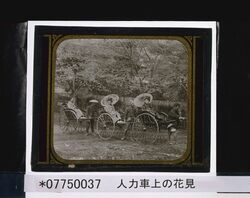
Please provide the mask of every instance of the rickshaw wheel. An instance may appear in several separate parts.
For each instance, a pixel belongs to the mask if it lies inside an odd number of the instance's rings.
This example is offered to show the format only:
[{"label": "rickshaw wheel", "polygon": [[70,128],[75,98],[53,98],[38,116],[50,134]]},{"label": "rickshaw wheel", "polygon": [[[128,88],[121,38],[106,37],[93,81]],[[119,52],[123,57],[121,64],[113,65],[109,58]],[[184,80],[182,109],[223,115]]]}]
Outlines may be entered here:
[{"label": "rickshaw wheel", "polygon": [[101,139],[107,140],[111,138],[113,135],[115,128],[115,124],[112,119],[110,115],[107,113],[103,113],[98,117],[97,122],[97,133]]},{"label": "rickshaw wheel", "polygon": [[149,113],[145,112],[140,114],[136,117],[132,127],[132,136],[131,134],[132,139],[138,142],[145,143],[154,143],[157,139],[159,132],[159,126],[157,120],[156,120],[154,115],[153,115]]},{"label": "rickshaw wheel", "polygon": [[59,123],[59,125],[63,133],[70,133],[78,131],[78,122],[75,116],[75,115],[72,110],[68,109],[64,109],[64,110],[60,112]]}]

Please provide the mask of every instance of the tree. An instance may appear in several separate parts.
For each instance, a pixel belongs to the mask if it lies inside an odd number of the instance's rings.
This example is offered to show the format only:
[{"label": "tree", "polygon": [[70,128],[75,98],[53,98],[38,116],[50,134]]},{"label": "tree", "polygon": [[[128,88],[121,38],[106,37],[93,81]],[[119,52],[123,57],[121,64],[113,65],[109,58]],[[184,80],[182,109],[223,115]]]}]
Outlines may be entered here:
[{"label": "tree", "polygon": [[68,57],[60,59],[57,63],[56,75],[57,77],[57,83],[64,87],[65,87],[65,91],[68,92],[71,97],[73,97],[76,95],[77,89],[78,91],[83,84],[83,80],[79,74],[79,73],[84,71],[85,69],[84,65],[86,62],[85,60],[81,60],[76,57]]},{"label": "tree", "polygon": [[72,96],[82,87],[86,87],[92,94],[101,95],[106,95],[114,92],[120,96],[125,96],[134,97],[139,94],[145,92],[151,93],[156,99],[186,100],[187,92],[188,56],[187,51],[182,43],[176,40],[137,39],[78,39],[77,41],[69,40],[58,49],[56,72],[57,72],[56,79],[57,86],[63,86]]}]

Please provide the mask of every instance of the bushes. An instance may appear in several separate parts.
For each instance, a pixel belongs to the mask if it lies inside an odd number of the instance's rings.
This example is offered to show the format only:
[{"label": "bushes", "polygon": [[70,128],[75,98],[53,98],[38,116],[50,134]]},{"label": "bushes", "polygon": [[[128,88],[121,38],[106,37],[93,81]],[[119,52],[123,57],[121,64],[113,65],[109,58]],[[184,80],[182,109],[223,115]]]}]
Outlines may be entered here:
[{"label": "bushes", "polygon": [[[159,112],[163,112],[167,113],[172,107],[176,102],[173,102],[161,100],[154,100],[153,99],[152,104],[154,110]],[[76,99],[76,104],[80,109],[84,111],[86,109],[87,103],[90,99],[95,99],[99,101],[99,103],[104,96],[98,95],[88,95],[90,96],[80,97],[82,98],[78,97]],[[129,101],[135,99],[131,97],[120,97],[119,101],[115,104],[115,109],[121,113],[125,112],[128,105],[130,105],[129,102]],[[54,102],[55,106],[54,110],[55,112],[59,112],[60,108],[60,104],[65,103],[67,103],[70,99],[70,97],[66,95],[59,94],[55,94],[55,98]],[[182,114],[184,117],[187,113],[187,104],[183,102],[177,102],[181,105],[182,113],[184,114]]]}]

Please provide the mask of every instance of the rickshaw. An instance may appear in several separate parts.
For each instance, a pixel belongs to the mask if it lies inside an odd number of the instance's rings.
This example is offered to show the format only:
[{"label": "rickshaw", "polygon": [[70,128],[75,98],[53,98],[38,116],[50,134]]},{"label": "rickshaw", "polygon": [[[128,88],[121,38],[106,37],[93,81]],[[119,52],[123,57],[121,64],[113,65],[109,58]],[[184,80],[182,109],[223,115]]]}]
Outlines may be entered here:
[{"label": "rickshaw", "polygon": [[[97,132],[100,138],[104,140],[107,140],[115,136],[120,125],[126,125],[131,124],[130,137],[133,141],[144,143],[155,143],[160,133],[160,129],[166,128],[170,139],[171,134],[175,132],[174,124],[175,120],[169,120],[167,114],[163,112],[156,112],[151,109],[144,108],[145,106],[145,98],[147,98],[147,104],[151,103],[153,99],[152,95],[148,93],[143,93],[134,98],[133,103],[136,108],[136,114],[133,120],[129,122],[125,121],[119,123],[119,120],[115,120],[109,112],[105,111],[98,116],[97,121]],[[119,100],[119,96],[115,94],[111,94],[104,97],[101,101],[101,105],[106,109],[107,101],[112,97],[112,105],[116,104]]]},{"label": "rickshaw", "polygon": [[70,133],[75,132],[79,132],[83,130],[83,125],[82,125],[84,121],[88,120],[85,116],[86,112],[82,110],[83,116],[79,117],[77,116],[77,112],[73,109],[68,107],[66,103],[61,103],[60,106],[61,106],[59,118],[59,125],[63,133],[67,133],[66,132]]}]

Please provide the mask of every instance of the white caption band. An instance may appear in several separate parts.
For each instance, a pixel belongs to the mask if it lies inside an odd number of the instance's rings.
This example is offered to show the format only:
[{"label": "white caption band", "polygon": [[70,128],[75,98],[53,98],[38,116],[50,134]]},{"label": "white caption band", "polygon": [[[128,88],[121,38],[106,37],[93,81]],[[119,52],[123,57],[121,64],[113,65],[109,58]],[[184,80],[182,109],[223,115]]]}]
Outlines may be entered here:
[{"label": "white caption band", "polygon": [[65,192],[250,192],[250,177],[228,176],[202,176],[198,177],[182,176],[164,176],[160,175],[152,176],[111,176],[92,176],[88,175],[84,176],[80,176],[70,175],[59,175],[55,176],[45,175],[26,175],[25,180],[25,192],[58,192],[56,193]]}]

